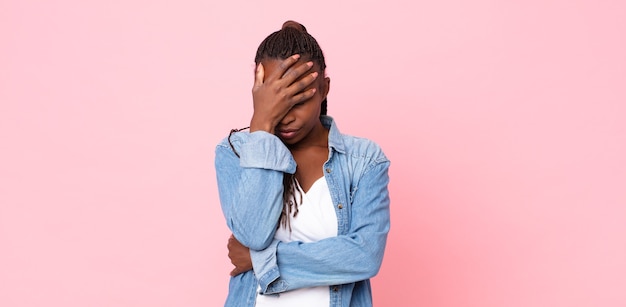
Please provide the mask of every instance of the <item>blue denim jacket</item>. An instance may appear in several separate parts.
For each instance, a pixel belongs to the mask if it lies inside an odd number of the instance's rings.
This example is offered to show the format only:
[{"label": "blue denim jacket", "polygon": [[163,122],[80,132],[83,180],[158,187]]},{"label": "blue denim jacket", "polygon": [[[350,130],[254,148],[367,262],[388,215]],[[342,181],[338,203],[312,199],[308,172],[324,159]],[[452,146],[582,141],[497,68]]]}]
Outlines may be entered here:
[{"label": "blue denim jacket", "polygon": [[329,156],[323,167],[337,216],[338,226],[338,236],[310,243],[294,242],[279,242],[274,236],[283,205],[283,172],[294,174],[296,170],[296,163],[288,149],[278,137],[264,131],[233,133],[230,140],[240,157],[235,156],[226,138],[216,146],[215,164],[220,201],[227,224],[235,237],[244,245],[249,247],[254,269],[231,278],[225,306],[254,306],[258,287],[263,295],[279,295],[283,292],[304,287],[329,286],[331,306],[372,306],[372,297],[369,279],[377,274],[381,265],[390,224],[388,182],[388,170],[390,162],[377,144],[369,140],[341,134],[330,116],[321,116],[322,123],[329,129]]}]

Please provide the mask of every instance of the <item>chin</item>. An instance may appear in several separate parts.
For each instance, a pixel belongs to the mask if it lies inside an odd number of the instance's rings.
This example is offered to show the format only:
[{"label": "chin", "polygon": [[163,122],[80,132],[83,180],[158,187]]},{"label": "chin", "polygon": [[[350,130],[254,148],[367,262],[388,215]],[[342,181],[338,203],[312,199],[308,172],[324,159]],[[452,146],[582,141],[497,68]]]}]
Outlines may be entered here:
[{"label": "chin", "polygon": [[289,145],[293,145],[299,142],[297,141],[299,140],[291,139],[282,139],[281,137],[281,140],[284,144]]}]

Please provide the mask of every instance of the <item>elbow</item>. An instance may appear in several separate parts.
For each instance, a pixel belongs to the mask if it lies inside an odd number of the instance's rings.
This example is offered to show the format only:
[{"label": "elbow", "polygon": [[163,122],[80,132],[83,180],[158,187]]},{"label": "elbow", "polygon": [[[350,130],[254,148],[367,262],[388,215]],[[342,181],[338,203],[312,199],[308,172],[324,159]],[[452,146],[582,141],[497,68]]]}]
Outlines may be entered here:
[{"label": "elbow", "polygon": [[256,227],[246,227],[246,225],[235,226],[231,220],[230,228],[233,234],[238,241],[243,245],[253,250],[262,250],[268,247],[272,243],[274,236],[274,231],[264,231],[260,230]]},{"label": "elbow", "polygon": [[364,266],[365,270],[364,272],[363,272],[367,279],[368,278],[372,278],[378,274],[380,270],[382,263],[382,256],[378,256],[374,255],[370,257],[369,261],[366,261]]},{"label": "elbow", "polygon": [[339,268],[339,270],[345,269],[345,274],[355,277],[355,280],[362,280],[369,279],[375,277],[379,273],[381,266],[381,261],[375,256],[364,251],[360,257],[356,258],[357,262],[355,262],[356,266],[345,267],[343,268]]},{"label": "elbow", "polygon": [[382,240],[379,244],[371,245],[367,246],[371,248],[365,250],[362,254],[366,255],[362,261],[364,270],[363,274],[367,276],[367,278],[372,278],[378,274],[382,265],[386,243],[386,236],[383,236]]},{"label": "elbow", "polygon": [[249,238],[245,243],[241,243],[253,250],[263,250],[269,246],[272,242],[273,240],[273,236],[268,236],[264,238]]}]

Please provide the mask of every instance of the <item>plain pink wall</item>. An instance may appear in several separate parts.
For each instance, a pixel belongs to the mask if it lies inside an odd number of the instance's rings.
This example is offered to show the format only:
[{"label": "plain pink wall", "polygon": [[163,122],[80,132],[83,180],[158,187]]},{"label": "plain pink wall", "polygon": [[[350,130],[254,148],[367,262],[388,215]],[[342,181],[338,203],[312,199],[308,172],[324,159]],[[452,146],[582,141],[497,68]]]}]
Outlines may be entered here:
[{"label": "plain pink wall", "polygon": [[373,281],[376,306],[626,306],[626,34],[626,4],[622,1],[398,1],[320,1],[312,2],[176,1],[3,1],[0,5],[0,307],[49,306],[222,306],[230,268],[225,246],[228,233],[219,208],[213,167],[214,145],[233,128],[246,126],[251,115],[251,89],[254,51],[262,39],[290,18],[304,23],[324,48],[332,81],[328,108],[344,132],[368,137],[382,144],[391,161],[392,230],[382,271]]}]

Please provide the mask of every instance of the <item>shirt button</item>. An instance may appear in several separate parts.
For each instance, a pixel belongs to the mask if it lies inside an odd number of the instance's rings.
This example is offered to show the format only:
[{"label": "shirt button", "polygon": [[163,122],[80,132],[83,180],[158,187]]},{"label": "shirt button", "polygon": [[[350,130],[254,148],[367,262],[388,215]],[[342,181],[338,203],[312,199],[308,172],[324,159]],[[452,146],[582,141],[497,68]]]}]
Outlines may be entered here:
[{"label": "shirt button", "polygon": [[326,168],[325,172],[326,171],[328,173],[332,172],[331,171],[331,169],[330,168]]},{"label": "shirt button", "polygon": [[339,291],[338,290],[338,287],[336,286],[334,286],[332,290],[335,292]]},{"label": "shirt button", "polygon": [[343,207],[343,206],[340,202],[338,205],[339,210],[340,209],[344,208]]}]

